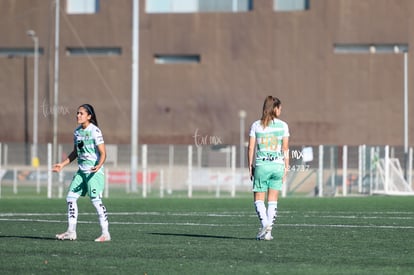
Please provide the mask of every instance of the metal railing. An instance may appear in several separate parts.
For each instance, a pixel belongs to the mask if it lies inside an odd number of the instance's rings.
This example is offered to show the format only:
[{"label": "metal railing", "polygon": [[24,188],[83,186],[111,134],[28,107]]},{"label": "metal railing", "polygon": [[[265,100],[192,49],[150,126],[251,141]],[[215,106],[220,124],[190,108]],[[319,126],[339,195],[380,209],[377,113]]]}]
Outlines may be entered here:
[{"label": "metal railing", "polygon": [[[139,163],[137,171],[137,191],[141,197],[154,196],[164,197],[179,194],[184,197],[201,196],[236,196],[250,192],[252,184],[249,178],[247,167],[240,167],[240,157],[237,153],[241,151],[239,146],[233,145],[206,146],[192,145],[141,145],[139,149]],[[335,146],[322,145],[318,146],[290,146],[290,164],[288,178],[282,193],[283,196],[331,196],[370,195],[373,178],[372,174],[375,170],[378,159],[383,158],[386,150],[386,146]],[[33,167],[30,163],[30,146],[22,144],[0,143],[0,197],[2,187],[11,189],[14,194],[18,194],[19,188],[31,187],[36,194],[46,190],[47,197],[59,197],[65,195],[65,190],[77,168],[75,162],[58,174],[51,174],[51,145],[38,144],[39,167]],[[106,184],[105,197],[115,192],[132,193],[130,161],[130,145],[107,144],[107,160],[105,164]],[[399,160],[406,171],[407,182],[411,185],[412,149],[407,157],[401,147],[388,148],[390,156]],[[74,145],[64,144],[58,147],[58,157],[63,160],[72,149]]]}]

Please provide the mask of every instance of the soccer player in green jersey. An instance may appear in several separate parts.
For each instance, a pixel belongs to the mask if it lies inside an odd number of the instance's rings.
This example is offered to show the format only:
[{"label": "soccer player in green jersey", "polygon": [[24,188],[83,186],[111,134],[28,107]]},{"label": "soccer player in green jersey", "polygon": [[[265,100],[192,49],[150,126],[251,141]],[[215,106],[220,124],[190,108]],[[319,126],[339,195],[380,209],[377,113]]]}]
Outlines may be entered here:
[{"label": "soccer player in green jersey", "polygon": [[102,196],[104,188],[104,169],[103,165],[106,158],[106,152],[102,133],[98,126],[96,115],[93,107],[88,104],[83,104],[78,108],[77,115],[77,122],[79,125],[74,132],[74,149],[65,160],[53,166],[52,171],[59,172],[67,165],[77,158],[78,162],[78,170],[72,179],[66,199],[68,207],[68,228],[66,232],[55,235],[58,240],[77,240],[76,228],[78,215],[78,210],[77,201],[80,196],[88,195],[97,212],[102,232],[101,236],[95,239],[95,242],[101,242],[110,241],[111,239],[108,229],[109,226],[106,208],[102,202]]},{"label": "soccer player in green jersey", "polygon": [[[277,98],[269,95],[265,100],[263,106],[263,110],[261,119],[254,122],[251,127],[249,136],[248,155],[248,161],[250,177],[253,181],[253,189],[255,209],[261,224],[261,227],[256,237],[259,240],[273,240],[271,232],[277,216],[277,205],[279,193],[282,189],[282,185],[285,181],[287,172],[289,165],[289,148],[288,146],[289,132],[287,123],[279,119],[281,112],[281,101]],[[265,204],[266,192],[267,194],[267,209]]]}]

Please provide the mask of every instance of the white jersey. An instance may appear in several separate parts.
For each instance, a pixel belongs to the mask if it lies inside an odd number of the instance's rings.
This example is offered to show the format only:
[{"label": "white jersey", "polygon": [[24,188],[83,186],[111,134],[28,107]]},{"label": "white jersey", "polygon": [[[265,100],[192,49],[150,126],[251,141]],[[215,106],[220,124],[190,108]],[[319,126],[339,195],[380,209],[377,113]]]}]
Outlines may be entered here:
[{"label": "white jersey", "polygon": [[78,166],[81,171],[86,173],[90,173],[90,171],[94,166],[98,164],[100,158],[100,154],[97,146],[104,143],[103,135],[101,131],[98,127],[91,123],[90,123],[86,129],[84,129],[80,126],[75,129],[74,134],[74,143],[77,149],[78,162]]},{"label": "white jersey", "polygon": [[273,163],[284,163],[284,156],[282,150],[282,139],[285,137],[289,137],[289,131],[287,123],[279,119],[273,119],[266,128],[263,127],[260,120],[255,121],[252,125],[250,131],[250,137],[256,137],[256,159],[255,157],[256,166]]}]

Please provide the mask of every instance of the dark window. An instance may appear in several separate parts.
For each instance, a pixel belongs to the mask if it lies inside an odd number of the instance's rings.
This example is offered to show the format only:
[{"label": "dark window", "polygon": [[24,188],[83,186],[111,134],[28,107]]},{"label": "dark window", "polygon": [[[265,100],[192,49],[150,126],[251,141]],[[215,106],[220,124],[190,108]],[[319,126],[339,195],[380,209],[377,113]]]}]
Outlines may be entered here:
[{"label": "dark window", "polygon": [[200,55],[179,55],[181,54],[175,55],[167,55],[157,54],[155,55],[154,56],[154,63],[157,64],[172,64],[191,63],[200,63],[201,59]]},{"label": "dark window", "polygon": [[83,48],[79,47],[68,47],[66,50],[67,55],[73,56],[86,55],[93,55],[106,56],[121,55],[122,51],[121,52],[121,48],[113,47],[89,47]]}]

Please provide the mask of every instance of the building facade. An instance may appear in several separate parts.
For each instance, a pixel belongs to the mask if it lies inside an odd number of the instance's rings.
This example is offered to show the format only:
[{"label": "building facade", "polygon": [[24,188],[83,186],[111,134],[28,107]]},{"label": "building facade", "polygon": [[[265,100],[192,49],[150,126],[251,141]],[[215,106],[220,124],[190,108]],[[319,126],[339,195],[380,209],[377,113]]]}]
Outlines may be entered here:
[{"label": "building facade", "polygon": [[[278,96],[283,103],[282,118],[289,123],[292,145],[335,144],[404,145],[404,102],[408,108],[408,118],[412,118],[414,103],[413,89],[414,56],[411,50],[414,40],[414,0],[320,0],[298,1],[304,4],[297,9],[286,10],[274,0],[232,1],[234,10],[208,5],[206,1],[186,1],[196,6],[170,6],[163,10],[149,0],[141,0],[139,18],[139,143],[158,144],[183,144],[206,143],[239,144],[241,124],[245,125],[243,134],[247,139],[250,123],[260,118],[263,99],[268,95]],[[34,47],[32,39],[25,34],[32,29],[39,39],[38,94],[39,143],[52,142],[54,115],[58,118],[58,143],[70,143],[76,123],[75,117],[77,107],[85,102],[95,106],[99,123],[108,143],[128,144],[131,139],[132,35],[132,0],[109,0],[93,1],[96,9],[89,13],[79,13],[69,0],[60,0],[60,25],[56,29],[55,10],[56,0],[1,0],[0,5],[0,48],[1,142],[31,142],[33,133]],[[55,77],[55,36],[59,33],[58,64],[58,84]],[[414,129],[412,121],[408,120],[408,145],[414,144]],[[404,52],[408,56],[408,78],[404,77]],[[408,84],[408,100],[404,99],[405,79]],[[246,118],[240,118],[240,111],[246,111]],[[55,105],[56,89],[59,99]]]}]

